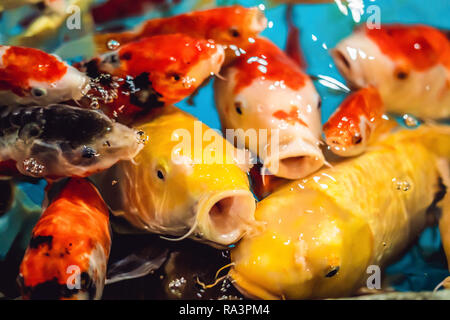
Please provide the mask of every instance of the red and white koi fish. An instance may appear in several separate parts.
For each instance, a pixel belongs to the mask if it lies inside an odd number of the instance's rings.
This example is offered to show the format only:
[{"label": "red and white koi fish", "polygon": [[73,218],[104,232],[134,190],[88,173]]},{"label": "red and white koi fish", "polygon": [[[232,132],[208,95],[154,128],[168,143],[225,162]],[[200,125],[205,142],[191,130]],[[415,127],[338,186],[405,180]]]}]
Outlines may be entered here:
[{"label": "red and white koi fish", "polygon": [[338,108],[330,117],[323,127],[323,131],[328,145],[333,153],[342,156],[354,156],[364,152],[375,131],[383,121],[384,105],[378,90],[372,87],[368,87],[359,90],[347,97]]},{"label": "red and white koi fish", "polygon": [[114,121],[98,111],[79,108],[66,105],[51,105],[44,107],[37,106],[17,107],[10,110],[6,107],[0,110],[0,175],[8,176],[20,173],[29,176],[52,179],[70,176],[84,177],[110,167],[120,160],[130,160],[144,147],[139,141],[140,137],[138,132]]},{"label": "red and white koi fish", "polygon": [[[301,178],[318,169],[324,164],[324,157],[319,147],[320,125],[320,98],[311,80],[291,58],[270,41],[264,38],[257,38],[254,44],[250,46],[245,54],[237,58],[235,62],[223,71],[223,79],[215,79],[215,98],[223,129],[244,129],[235,131],[239,145],[247,147],[261,159],[267,169],[276,176],[290,179]],[[258,139],[258,143],[251,145],[246,137],[248,129],[261,130],[267,130],[267,139]],[[277,132],[279,136],[277,146],[272,144],[272,138]]]},{"label": "red and white koi fish", "polygon": [[122,45],[146,37],[167,34],[182,33],[197,38],[214,40],[216,43],[224,45],[233,45],[239,47],[246,47],[249,43],[249,38],[255,38],[260,32],[264,30],[267,24],[267,20],[264,16],[263,12],[256,7],[248,8],[236,5],[236,6],[221,7],[207,10],[196,11],[171,17],[148,20],[134,30],[124,32],[99,34],[95,36],[95,41],[99,52],[110,51],[111,41],[118,45]]},{"label": "red and white koi fish", "polygon": [[[87,95],[100,100],[103,110],[109,115],[120,119],[125,118],[133,120],[135,116],[145,114],[153,108],[176,103],[191,95],[210,76],[218,73],[224,60],[224,51],[222,46],[215,44],[212,40],[198,39],[182,34],[171,34],[145,38],[122,46],[118,50],[107,53],[82,65],[81,69],[86,70],[88,75],[94,78],[102,77],[102,73],[115,77],[108,83],[101,81],[101,90],[93,90]],[[102,98],[105,87],[111,92],[106,99]]]},{"label": "red and white koi fish", "polygon": [[339,43],[332,53],[337,66],[349,83],[357,87],[373,86],[378,89],[388,111],[399,113],[410,113],[419,117],[435,119],[450,117],[450,41],[444,33],[435,28],[424,25],[395,25],[382,25],[380,29],[359,28],[350,36]]},{"label": "red and white koi fish", "polygon": [[23,298],[28,299],[100,299],[102,294],[105,281],[107,263],[110,251],[111,241],[109,222],[109,210],[96,188],[86,179],[70,179],[60,193],[47,208],[34,228],[30,242],[20,267],[19,279]]},{"label": "red and white koi fish", "polygon": [[169,1],[165,0],[134,0],[131,6],[128,0],[108,0],[96,6],[92,9],[92,13],[95,23],[103,23],[114,20],[132,16],[136,16],[148,10],[157,9],[160,7],[164,8],[168,7],[169,8],[174,5],[180,2],[180,0]]},{"label": "red and white koi fish", "polygon": [[87,91],[89,87],[89,78],[84,74],[61,60],[55,56],[33,48],[0,45],[0,104],[9,106],[14,105],[20,105],[35,104],[44,105],[61,102],[68,100],[79,100]]}]

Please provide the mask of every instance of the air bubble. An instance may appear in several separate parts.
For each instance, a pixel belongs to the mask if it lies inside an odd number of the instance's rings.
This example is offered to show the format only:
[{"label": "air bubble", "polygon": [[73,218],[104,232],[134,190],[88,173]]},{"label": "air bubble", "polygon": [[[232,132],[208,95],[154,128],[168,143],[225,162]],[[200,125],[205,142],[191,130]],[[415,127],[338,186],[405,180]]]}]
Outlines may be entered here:
[{"label": "air bubble", "polygon": [[109,50],[113,50],[117,49],[120,45],[120,43],[116,40],[112,39],[107,42],[107,47]]},{"label": "air bubble", "polygon": [[420,125],[420,121],[416,118],[413,116],[408,114],[404,114],[402,117],[404,125],[409,128],[415,128],[419,126]]},{"label": "air bubble", "polygon": [[39,177],[40,176],[41,176],[45,169],[45,166],[35,159],[33,158],[28,158],[23,161],[23,166],[24,170],[33,176]]}]

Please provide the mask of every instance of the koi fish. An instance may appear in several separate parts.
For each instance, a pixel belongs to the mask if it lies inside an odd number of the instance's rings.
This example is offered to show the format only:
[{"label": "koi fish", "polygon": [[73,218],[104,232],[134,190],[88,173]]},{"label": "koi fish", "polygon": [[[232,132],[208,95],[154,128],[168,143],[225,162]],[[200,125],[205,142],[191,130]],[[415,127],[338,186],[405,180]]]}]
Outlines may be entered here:
[{"label": "koi fish", "polygon": [[56,178],[70,176],[76,176],[83,177],[108,168],[120,160],[131,159],[144,147],[139,142],[140,136],[136,131],[113,121],[98,111],[78,108],[65,105],[51,105],[44,107],[38,106],[30,107],[2,108],[0,115],[0,175],[9,175],[14,172],[35,177]]},{"label": "koi fish", "polygon": [[180,2],[180,0],[169,1],[165,0],[135,0],[131,6],[130,2],[122,0],[109,0],[96,6],[92,10],[94,21],[98,24],[104,23],[109,21],[138,15],[148,10],[160,7],[170,7]]},{"label": "koi fish", "polygon": [[257,7],[247,8],[236,5],[232,6],[215,8],[207,10],[196,11],[171,17],[148,20],[134,30],[124,32],[99,34],[95,35],[95,42],[99,53],[105,52],[110,50],[111,42],[121,45],[146,37],[166,34],[183,33],[195,38],[210,39],[221,45],[233,45],[236,47],[246,47],[249,43],[248,39],[256,37],[260,32],[264,30],[267,24],[267,20],[262,12]]},{"label": "koi fish", "polygon": [[4,11],[5,10],[9,10],[17,8],[25,5],[36,4],[37,4],[43,1],[44,0],[2,0],[2,2],[0,4],[0,12]]},{"label": "koi fish", "polygon": [[[243,129],[235,131],[238,145],[247,147],[261,159],[267,169],[276,176],[291,179],[300,178],[320,168],[324,163],[324,157],[319,147],[320,125],[320,98],[310,78],[281,50],[268,40],[264,38],[258,38],[253,45],[249,47],[245,55],[238,57],[234,63],[225,69],[222,73],[224,79],[217,78],[214,83],[215,99],[223,129]],[[257,143],[250,143],[246,138],[249,129],[256,130],[266,130],[268,135],[267,139],[258,138]]]},{"label": "koi fish", "polygon": [[[224,60],[224,51],[221,45],[217,45],[211,40],[197,39],[181,34],[171,34],[145,38],[125,45],[113,52],[107,53],[81,65],[80,70],[86,70],[87,74],[93,78],[97,78],[105,74],[115,77],[108,83],[101,81],[104,85],[98,90],[93,89],[87,94],[95,99],[100,99],[103,110],[109,115],[115,117],[127,117],[132,119],[137,115],[141,116],[156,107],[173,104],[182,100],[190,95],[210,76],[218,73]],[[95,92],[103,94],[105,87],[112,93],[103,98]]]},{"label": "koi fish", "polygon": [[107,263],[111,245],[111,238],[109,224],[109,210],[95,187],[87,180],[76,178],[68,181],[62,190],[45,210],[33,230],[31,239],[20,267],[19,281],[23,299],[100,299],[102,294],[105,280]]},{"label": "koi fish", "polygon": [[[175,237],[179,240],[189,237],[199,241],[203,241],[219,246],[229,245],[239,240],[254,224],[253,214],[255,207],[255,200],[250,190],[247,175],[238,165],[247,160],[238,158],[232,145],[225,141],[220,134],[198,121],[192,116],[173,107],[159,109],[151,121],[138,127],[148,135],[151,140],[133,161],[122,161],[111,169],[98,175],[95,180],[103,196],[112,209],[114,215],[122,216],[135,227],[141,230]],[[204,132],[211,143],[201,143]]]},{"label": "koi fish", "polygon": [[409,113],[419,117],[435,119],[450,117],[450,42],[444,33],[435,28],[424,25],[396,25],[382,25],[380,29],[359,28],[350,36],[340,42],[332,52],[337,67],[350,84],[358,88],[372,86],[378,89],[388,111],[398,113]]},{"label": "koi fish", "polygon": [[[447,187],[450,152],[450,127],[427,127],[423,126],[415,130],[400,130],[377,143],[377,148],[318,172],[304,179],[298,180],[279,189],[259,203],[256,212],[256,220],[266,222],[266,229],[255,236],[244,238],[231,253],[233,265],[230,275],[238,289],[248,296],[267,299],[308,299],[350,296],[366,282],[368,265],[384,267],[410,245],[425,227],[428,214],[432,214],[432,208],[440,206]],[[442,230],[450,230],[449,219]],[[448,236],[446,240],[445,247],[449,249]]]},{"label": "koi fish", "polygon": [[[55,39],[63,39],[67,41],[82,37],[90,32],[92,33],[94,29],[94,24],[89,9],[93,0],[47,0],[39,3],[43,3],[42,11],[27,16],[20,24],[24,29],[22,33],[12,35],[7,39],[7,43],[11,45],[50,49],[55,49]],[[76,23],[74,17],[80,13],[80,20],[82,23],[82,27],[69,29],[65,26]]]},{"label": "koi fish", "polygon": [[89,80],[87,76],[68,64],[62,61],[58,57],[46,53],[38,49],[12,46],[4,46],[0,45],[0,97],[1,105],[23,105],[34,104],[45,105],[70,100],[79,100],[89,88]]},{"label": "koi fish", "polygon": [[383,123],[384,105],[378,90],[371,87],[358,90],[347,97],[338,108],[330,117],[323,127],[323,131],[325,136],[327,145],[330,147],[332,152],[341,156],[354,156],[359,154],[366,150],[368,142],[372,140],[374,131]]}]

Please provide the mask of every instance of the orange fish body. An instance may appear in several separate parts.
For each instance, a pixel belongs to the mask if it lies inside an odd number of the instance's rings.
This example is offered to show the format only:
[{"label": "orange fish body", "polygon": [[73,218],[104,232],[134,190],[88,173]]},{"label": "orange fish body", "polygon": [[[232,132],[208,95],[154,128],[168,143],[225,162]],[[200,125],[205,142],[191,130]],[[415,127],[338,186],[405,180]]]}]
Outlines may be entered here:
[{"label": "orange fish body", "polygon": [[2,104],[7,105],[30,104],[34,103],[42,105],[59,102],[72,99],[76,100],[80,99],[89,87],[89,81],[87,76],[62,61],[58,57],[49,54],[37,49],[31,48],[0,45],[0,100]]},{"label": "orange fish body", "polygon": [[[259,37],[248,47],[247,51],[221,72],[224,79],[215,79],[215,99],[223,129],[234,129],[237,136],[238,144],[244,145],[259,157],[269,171],[279,177],[290,179],[300,178],[320,168],[324,162],[324,157],[319,147],[320,127],[320,98],[311,80],[302,70],[295,61],[290,58],[274,44],[265,38]],[[267,139],[258,138],[258,144],[251,144],[247,142],[246,135],[247,130],[267,130]],[[279,134],[277,139],[274,134]]]},{"label": "orange fish body", "polygon": [[331,149],[333,153],[343,156],[353,156],[362,153],[376,128],[383,122],[384,105],[378,90],[372,87],[368,87],[357,91],[346,98],[336,111],[323,126],[323,131],[328,145]]},{"label": "orange fish body", "polygon": [[289,181],[289,180],[277,177],[273,175],[266,175],[261,172],[261,165],[254,165],[250,170],[250,174],[252,190],[255,195],[260,201],[272,193],[277,189]]},{"label": "orange fish body", "polygon": [[426,25],[395,25],[382,25],[380,29],[359,28],[350,36],[340,42],[332,52],[338,69],[353,86],[358,87],[374,86],[378,89],[388,111],[398,113],[410,113],[419,117],[435,119],[450,117],[450,41],[444,33],[437,29]]},{"label": "orange fish body", "polygon": [[226,45],[234,45],[240,47],[249,45],[248,39],[256,37],[266,27],[267,21],[262,12],[257,8],[245,8],[241,6],[227,6],[207,10],[197,11],[166,18],[152,19],[145,22],[134,30],[125,32],[101,34],[95,36],[95,41],[97,46],[98,52],[104,52],[109,50],[108,45],[112,39],[123,45],[144,37],[167,34],[182,33],[196,38],[211,39],[219,44]]},{"label": "orange fish body", "polygon": [[110,253],[111,239],[109,224],[109,211],[97,190],[91,183],[83,179],[73,179],[68,182],[60,193],[44,212],[33,231],[31,240],[20,267],[20,275],[22,294],[25,299],[99,299],[102,293],[106,274],[107,261]]},{"label": "orange fish body", "polygon": [[224,50],[220,45],[216,45],[212,40],[198,39],[182,34],[171,34],[144,38],[121,46],[118,50],[107,53],[84,64],[81,68],[86,69],[88,74],[94,78],[103,73],[115,77],[109,85],[116,85],[111,88],[115,93],[110,100],[106,99],[102,103],[108,114],[118,117],[122,114],[131,119],[137,114],[144,114],[153,108],[176,103],[191,95],[208,77],[219,72],[221,66],[224,60]]}]

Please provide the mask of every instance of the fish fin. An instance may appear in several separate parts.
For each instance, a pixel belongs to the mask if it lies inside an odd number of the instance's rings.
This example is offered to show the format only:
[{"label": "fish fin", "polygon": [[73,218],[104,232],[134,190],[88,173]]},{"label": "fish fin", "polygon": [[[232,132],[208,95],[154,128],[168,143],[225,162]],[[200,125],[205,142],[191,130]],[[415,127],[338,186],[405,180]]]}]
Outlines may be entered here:
[{"label": "fish fin", "polygon": [[300,68],[304,70],[307,66],[304,56],[303,52],[300,46],[300,31],[298,27],[294,24],[293,17],[294,13],[292,4],[288,4],[286,10],[286,18],[288,25],[288,34],[286,46],[285,51],[288,56],[294,61],[295,61]]},{"label": "fish fin", "polygon": [[438,205],[441,209],[441,215],[439,221],[439,228],[441,236],[442,245],[447,259],[449,271],[450,269],[450,191],[450,162],[446,159],[439,159],[437,165],[439,171],[441,175],[442,181],[446,189],[446,192],[443,198]]},{"label": "fish fin", "polygon": [[163,251],[155,255],[153,253],[149,254],[146,249],[140,252],[131,254],[109,266],[107,273],[107,278],[105,281],[105,285],[106,285],[122,281],[132,279],[143,277],[160,268],[164,264],[168,257],[169,249],[164,249]]}]

